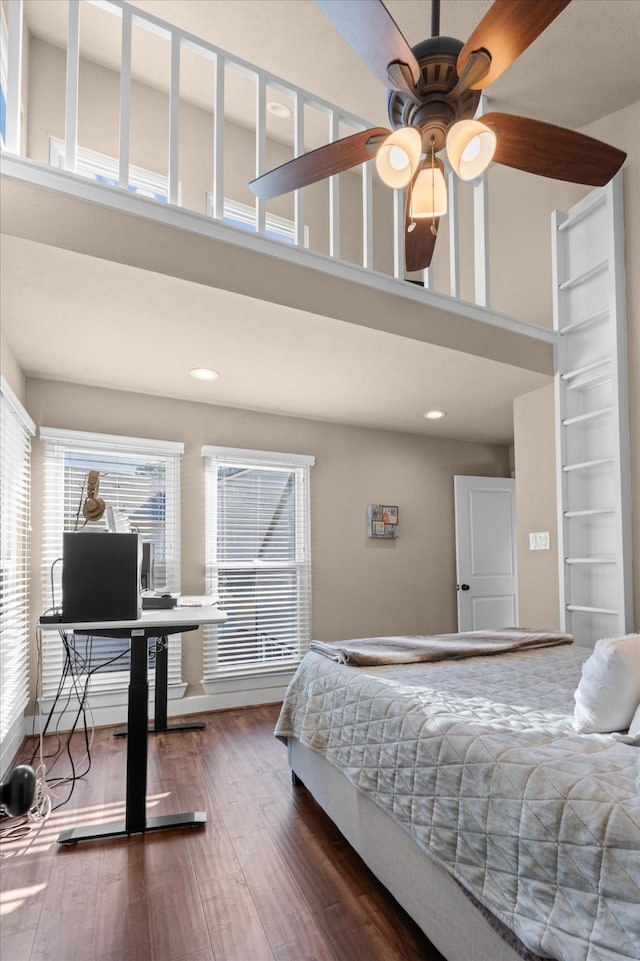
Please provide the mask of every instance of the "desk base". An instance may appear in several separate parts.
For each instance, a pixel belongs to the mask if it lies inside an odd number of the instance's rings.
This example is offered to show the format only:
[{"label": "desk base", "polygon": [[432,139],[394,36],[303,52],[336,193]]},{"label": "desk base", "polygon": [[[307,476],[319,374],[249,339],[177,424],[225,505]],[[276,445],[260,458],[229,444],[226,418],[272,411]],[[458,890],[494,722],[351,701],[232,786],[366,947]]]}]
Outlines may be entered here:
[{"label": "desk base", "polygon": [[[202,722],[192,722],[194,723],[184,722],[186,723],[171,724],[161,727],[150,726],[148,729],[148,734],[165,733],[173,731],[196,730],[200,730],[205,729],[206,725]],[[117,738],[127,737],[128,731],[126,728],[115,731],[113,736]]]},{"label": "desk base", "polygon": [[146,818],[145,826],[139,831],[127,831],[125,821],[114,822],[92,826],[67,829],[58,836],[58,843],[66,845],[85,840],[92,840],[110,837],[117,837],[140,833],[188,827],[200,827],[207,823],[207,812],[196,811],[179,814]]}]

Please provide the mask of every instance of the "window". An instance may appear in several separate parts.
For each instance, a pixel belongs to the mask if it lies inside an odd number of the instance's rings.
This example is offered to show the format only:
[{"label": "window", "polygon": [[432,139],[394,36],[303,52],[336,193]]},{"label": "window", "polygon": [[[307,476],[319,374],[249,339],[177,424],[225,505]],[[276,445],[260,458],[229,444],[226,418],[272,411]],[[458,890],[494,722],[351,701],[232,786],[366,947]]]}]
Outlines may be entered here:
[{"label": "window", "polygon": [[309,492],[310,468],[314,462],[313,457],[212,447],[203,447],[206,466],[206,585],[208,593],[219,597],[221,605],[228,613],[228,620],[205,630],[204,681],[224,677],[288,670],[297,664],[308,648],[311,616]]},{"label": "window", "polygon": [[[183,444],[45,428],[40,429],[45,449],[45,504],[43,574],[47,607],[61,606],[61,564],[63,532],[81,528],[84,522],[81,507],[87,475],[90,470],[100,470],[99,496],[128,520],[131,530],[138,531],[144,541],[150,541],[154,547],[154,572],[156,589],[166,587],[170,591],[180,591],[180,470]],[[128,641],[83,637],[75,635],[76,650],[87,665],[87,671],[100,668],[92,681],[92,690],[120,690],[127,686],[129,668]],[[47,632],[43,650],[43,695],[52,695],[57,688],[63,666],[63,652],[57,632]],[[174,635],[169,640],[169,686],[181,683],[180,635]],[[93,530],[107,530],[106,516],[90,525]]]},{"label": "window", "polygon": [[22,728],[19,733],[17,744],[12,744],[11,732],[16,722],[21,721],[28,697],[28,553],[30,522],[30,459],[31,437],[35,431],[34,425],[4,379],[0,378],[0,741],[3,749],[0,770],[4,770],[22,739]]},{"label": "window", "polygon": [[[76,173],[109,186],[119,187],[119,165],[116,159],[82,148],[77,148]],[[144,169],[130,165],[128,191],[163,203],[168,203],[168,181],[166,177]],[[64,169],[65,142],[50,137],[49,161],[52,166]]]},{"label": "window", "polygon": [[[256,232],[256,207],[225,198],[223,210],[223,222],[239,228]],[[290,244],[295,246],[295,225],[294,221],[266,212],[264,236]],[[214,217],[212,194],[206,193],[207,216]],[[304,225],[304,245],[306,249],[309,245],[309,227]]]},{"label": "window", "polygon": [[4,10],[0,5],[0,144],[3,148],[6,144],[7,101],[8,73],[8,31],[5,19]]},{"label": "window", "polygon": [[[79,147],[77,151],[76,164],[76,174],[109,186],[119,187],[119,168],[117,159]],[[166,177],[144,169],[130,165],[128,191],[163,203],[168,203],[168,181]],[[223,222],[239,228],[256,232],[256,214],[255,207],[224,198]],[[290,244],[295,246],[295,226],[294,221],[266,212],[264,236]],[[64,169],[65,142],[50,137],[49,162],[51,166]],[[213,217],[213,198],[211,193],[206,193],[206,212],[209,217]],[[309,227],[304,225],[304,246],[309,247]],[[178,184],[180,203],[181,184]]]}]

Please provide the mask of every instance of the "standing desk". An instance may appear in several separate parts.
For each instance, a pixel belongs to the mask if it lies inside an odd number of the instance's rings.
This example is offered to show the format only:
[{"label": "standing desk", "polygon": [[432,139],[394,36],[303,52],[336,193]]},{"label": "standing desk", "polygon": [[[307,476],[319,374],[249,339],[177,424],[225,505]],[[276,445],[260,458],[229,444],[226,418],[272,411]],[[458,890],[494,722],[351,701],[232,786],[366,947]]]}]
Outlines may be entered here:
[{"label": "standing desk", "polygon": [[[148,711],[148,638],[165,638],[169,635],[194,630],[205,624],[218,623],[226,620],[227,614],[215,607],[181,608],[143,612],[140,618],[133,620],[69,623],[61,622],[56,629],[76,632],[94,636],[130,639],[131,647],[128,698],[126,792],[125,820],[92,826],[67,829],[58,836],[58,843],[71,844],[81,840],[89,840],[184,827],[194,827],[206,823],[206,812],[199,811],[154,817],[146,817],[146,804]],[[38,625],[43,629],[52,630],[52,623]]]}]

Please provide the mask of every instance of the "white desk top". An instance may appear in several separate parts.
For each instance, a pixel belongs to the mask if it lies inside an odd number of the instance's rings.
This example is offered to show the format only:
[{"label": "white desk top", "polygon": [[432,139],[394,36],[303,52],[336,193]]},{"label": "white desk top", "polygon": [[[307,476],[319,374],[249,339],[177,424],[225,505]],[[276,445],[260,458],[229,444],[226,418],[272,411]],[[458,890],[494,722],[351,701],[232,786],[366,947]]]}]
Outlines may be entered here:
[{"label": "white desk top", "polygon": [[204,607],[179,607],[171,609],[144,611],[140,618],[131,620],[115,620],[84,622],[66,622],[37,624],[42,630],[63,630],[74,631],[91,634],[92,630],[123,630],[170,627],[178,625],[191,626],[197,626],[225,621],[228,617],[227,613],[214,606]]}]

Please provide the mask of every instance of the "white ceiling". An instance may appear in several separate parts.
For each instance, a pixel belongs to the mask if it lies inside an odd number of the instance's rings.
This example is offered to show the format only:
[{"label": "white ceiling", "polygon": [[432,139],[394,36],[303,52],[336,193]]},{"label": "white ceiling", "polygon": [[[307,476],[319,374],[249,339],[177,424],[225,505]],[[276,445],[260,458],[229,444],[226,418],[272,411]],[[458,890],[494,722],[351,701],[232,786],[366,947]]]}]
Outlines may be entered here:
[{"label": "white ceiling", "polygon": [[[506,443],[512,438],[512,398],[549,382],[545,376],[360,327],[66,251],[4,236],[2,246],[2,330],[26,374],[360,425]],[[575,0],[491,90],[491,105],[577,128],[640,98],[640,75],[637,68],[640,4],[634,0]],[[319,12],[312,0],[139,0],[136,5],[375,123],[385,123],[385,92]],[[441,31],[465,39],[490,5],[489,0],[442,0]],[[389,0],[388,7],[411,45],[429,34],[430,4],[421,0]],[[36,33],[56,42],[65,5],[61,0],[25,0],[26,18]],[[222,375],[215,384],[200,384],[188,378],[188,370],[195,365],[213,365]],[[102,336],[98,354],[85,351],[86,319]],[[444,407],[450,414],[443,422],[426,422],[421,413],[432,406]],[[107,62],[109,46],[103,33],[93,53]],[[86,31],[82,43],[94,43]]]}]

